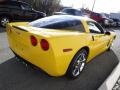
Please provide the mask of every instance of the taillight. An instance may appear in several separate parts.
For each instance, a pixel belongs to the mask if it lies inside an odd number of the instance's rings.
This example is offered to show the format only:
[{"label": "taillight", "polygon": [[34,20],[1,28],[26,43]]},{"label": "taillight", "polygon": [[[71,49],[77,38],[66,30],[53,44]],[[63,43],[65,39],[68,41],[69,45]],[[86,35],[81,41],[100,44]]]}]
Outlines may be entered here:
[{"label": "taillight", "polygon": [[46,51],[49,49],[49,44],[47,40],[43,39],[40,41],[41,48]]},{"label": "taillight", "polygon": [[34,46],[36,46],[38,42],[37,41],[36,37],[34,36],[30,36],[31,44]]}]

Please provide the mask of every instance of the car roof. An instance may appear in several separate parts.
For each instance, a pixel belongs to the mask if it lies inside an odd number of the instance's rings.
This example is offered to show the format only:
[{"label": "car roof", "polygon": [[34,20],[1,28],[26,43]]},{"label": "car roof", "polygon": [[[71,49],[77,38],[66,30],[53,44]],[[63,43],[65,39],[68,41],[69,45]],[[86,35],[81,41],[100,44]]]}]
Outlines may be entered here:
[{"label": "car roof", "polygon": [[81,12],[81,10],[72,8],[65,8],[60,11],[65,12],[71,10],[69,11],[73,10],[71,11],[76,11]]},{"label": "car roof", "polygon": [[94,20],[89,18],[90,17],[84,17],[86,16],[82,17],[84,16],[80,16],[68,15],[52,15],[54,16],[49,16],[51,17],[56,16],[61,18],[65,18],[66,17],[76,19],[84,21],[93,21],[96,22]]},{"label": "car roof", "polygon": [[76,10],[81,11],[79,9],[71,8],[65,8],[61,10]]}]

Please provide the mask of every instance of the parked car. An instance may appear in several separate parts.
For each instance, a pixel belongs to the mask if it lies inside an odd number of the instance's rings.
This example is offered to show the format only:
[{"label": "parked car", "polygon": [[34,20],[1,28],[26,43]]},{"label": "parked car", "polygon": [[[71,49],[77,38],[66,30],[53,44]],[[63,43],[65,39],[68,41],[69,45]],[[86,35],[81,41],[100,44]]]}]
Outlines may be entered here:
[{"label": "parked car", "polygon": [[113,22],[112,25],[112,26],[116,27],[120,26],[120,20],[115,18],[111,18]]},{"label": "parked car", "polygon": [[47,73],[52,76],[61,76],[66,74],[68,77],[72,78],[76,78],[80,75],[84,68],[87,62],[91,60],[97,55],[103,52],[104,51],[109,50],[112,43],[116,36],[114,32],[105,32],[103,28],[95,21],[91,19],[85,17],[66,15],[53,15],[55,16],[51,16],[36,20],[32,22],[28,23],[29,22],[12,23],[8,24],[6,29],[8,37],[9,45],[12,51],[15,53],[16,57],[21,57],[27,61],[35,65],[43,70]]},{"label": "parked car", "polygon": [[105,26],[110,26],[111,22],[111,19],[102,14],[93,12],[91,12],[89,16],[90,16],[90,18],[96,21],[102,25],[102,26],[107,27]]},{"label": "parked car", "polygon": [[54,12],[54,15],[69,15],[82,16],[83,15],[82,11],[81,11],[77,9],[70,8],[66,8],[64,9],[59,12]]},{"label": "parked car", "polygon": [[107,26],[112,27],[113,27],[115,23],[114,23],[113,19],[109,18],[108,21],[109,21],[109,25]]},{"label": "parked car", "polygon": [[24,2],[19,1],[15,1],[5,0],[6,1],[1,1],[0,4],[0,25],[4,27],[5,27],[6,23],[13,21],[23,21],[28,20],[26,21],[31,20],[35,20],[36,19],[45,17],[47,15],[45,13],[34,10],[30,5]]}]

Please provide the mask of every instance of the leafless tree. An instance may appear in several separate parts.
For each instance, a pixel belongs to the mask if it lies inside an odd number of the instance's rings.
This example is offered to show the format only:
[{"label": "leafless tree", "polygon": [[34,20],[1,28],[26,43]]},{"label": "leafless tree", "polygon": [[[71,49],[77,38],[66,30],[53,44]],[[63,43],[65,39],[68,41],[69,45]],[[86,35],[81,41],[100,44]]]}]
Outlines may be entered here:
[{"label": "leafless tree", "polygon": [[26,2],[30,4],[31,4],[34,9],[44,12],[48,15],[51,15],[53,12],[58,11],[59,11],[61,7],[60,2],[60,0],[21,0]]}]

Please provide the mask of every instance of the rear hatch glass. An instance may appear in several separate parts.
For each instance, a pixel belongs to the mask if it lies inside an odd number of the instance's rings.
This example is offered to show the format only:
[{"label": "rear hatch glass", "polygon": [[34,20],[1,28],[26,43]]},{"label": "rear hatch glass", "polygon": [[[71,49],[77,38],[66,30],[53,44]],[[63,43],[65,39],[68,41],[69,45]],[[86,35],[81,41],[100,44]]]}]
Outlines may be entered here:
[{"label": "rear hatch glass", "polygon": [[80,31],[84,32],[84,28],[80,20],[72,16],[66,15],[59,15],[61,16],[55,15],[57,16],[52,16],[40,19],[34,21],[28,24],[31,26],[41,28],[56,29],[63,30],[67,30]]}]

